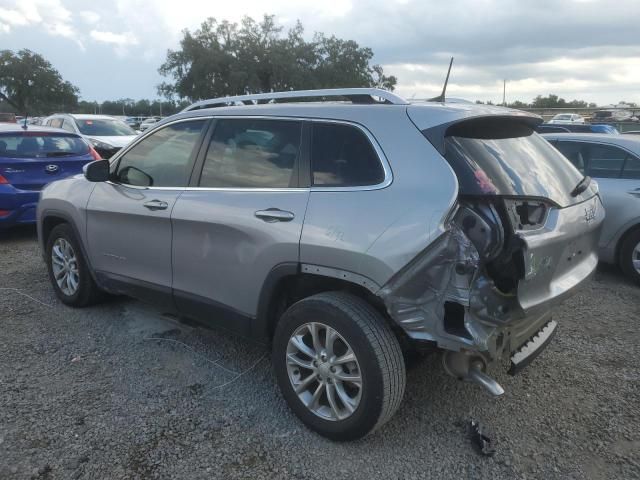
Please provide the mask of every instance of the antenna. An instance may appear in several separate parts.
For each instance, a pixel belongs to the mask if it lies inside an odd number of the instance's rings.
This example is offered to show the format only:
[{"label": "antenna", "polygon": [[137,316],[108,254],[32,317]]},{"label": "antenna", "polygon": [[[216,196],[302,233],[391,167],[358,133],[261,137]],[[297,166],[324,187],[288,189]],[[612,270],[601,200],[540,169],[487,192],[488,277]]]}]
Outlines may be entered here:
[{"label": "antenna", "polygon": [[434,97],[428,100],[428,101],[433,102],[445,102],[445,95],[452,66],[455,57],[451,57],[450,63],[448,69],[443,89],[440,95],[436,97]]}]

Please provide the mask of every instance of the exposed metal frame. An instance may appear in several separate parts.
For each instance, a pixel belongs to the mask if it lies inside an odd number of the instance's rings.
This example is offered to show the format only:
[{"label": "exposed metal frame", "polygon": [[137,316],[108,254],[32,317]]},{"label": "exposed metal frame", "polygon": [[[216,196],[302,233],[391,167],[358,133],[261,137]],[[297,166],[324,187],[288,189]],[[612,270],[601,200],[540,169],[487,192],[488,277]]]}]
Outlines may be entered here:
[{"label": "exposed metal frame", "polygon": [[[322,101],[326,98],[346,98],[354,103],[406,105],[410,103],[403,98],[386,90],[375,88],[344,88],[342,89],[326,89],[290,91],[265,93],[223,97],[204,100],[196,102],[183,109],[182,112],[186,112],[200,109],[244,105],[255,105],[263,103],[277,103],[276,100],[291,99],[313,99],[313,101]],[[376,100],[376,98],[382,99],[382,101]]]}]

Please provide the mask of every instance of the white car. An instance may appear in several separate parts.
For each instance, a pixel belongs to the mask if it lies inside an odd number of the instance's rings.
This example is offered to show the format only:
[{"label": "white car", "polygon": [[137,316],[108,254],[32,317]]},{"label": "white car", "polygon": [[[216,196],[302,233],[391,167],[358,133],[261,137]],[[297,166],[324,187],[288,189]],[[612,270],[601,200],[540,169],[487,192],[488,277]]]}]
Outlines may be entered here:
[{"label": "white car", "polygon": [[140,125],[139,129],[142,133],[148,129],[153,126],[158,122],[160,121],[159,119],[151,117],[144,120]]},{"label": "white car", "polygon": [[547,123],[552,124],[584,124],[586,120],[582,116],[575,114],[570,114],[565,113],[561,114],[557,114]]},{"label": "white car", "polygon": [[97,152],[104,158],[108,159],[123,147],[127,145],[137,136],[137,132],[129,127],[126,123],[113,117],[104,115],[78,114],[55,114],[43,120],[43,125],[64,129],[82,136],[89,141]]}]

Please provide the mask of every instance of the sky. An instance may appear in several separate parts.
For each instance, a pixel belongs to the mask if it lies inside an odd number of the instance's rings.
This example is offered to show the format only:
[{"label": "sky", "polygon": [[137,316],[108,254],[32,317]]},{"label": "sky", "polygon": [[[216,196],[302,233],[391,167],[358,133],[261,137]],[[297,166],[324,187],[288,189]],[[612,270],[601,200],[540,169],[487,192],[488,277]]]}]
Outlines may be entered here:
[{"label": "sky", "polygon": [[437,95],[441,89],[450,55],[455,57],[447,95],[466,99],[501,102],[503,82],[506,78],[506,100],[530,101],[537,95],[557,94],[566,99],[580,99],[604,105],[622,100],[640,102],[640,0],[321,0],[269,0],[105,0],[90,2],[79,0],[0,0],[0,49],[30,49],[43,55],[68,80],[80,88],[82,99],[90,100],[158,98],[156,87],[163,79],[157,72],[169,49],[177,49],[184,29],[196,30],[206,17],[238,21],[246,14],[258,19],[264,14],[275,14],[278,22],[287,29],[300,19],[309,38],[317,31],[355,41],[374,50],[374,62],[383,65],[385,73],[398,76],[396,92],[408,98],[425,98]]}]

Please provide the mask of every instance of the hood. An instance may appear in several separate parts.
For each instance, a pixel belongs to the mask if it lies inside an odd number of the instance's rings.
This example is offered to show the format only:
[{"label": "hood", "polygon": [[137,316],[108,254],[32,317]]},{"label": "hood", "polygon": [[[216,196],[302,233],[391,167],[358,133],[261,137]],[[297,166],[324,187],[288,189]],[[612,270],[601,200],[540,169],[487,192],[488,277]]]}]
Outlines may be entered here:
[{"label": "hood", "polygon": [[118,148],[121,148],[127,145],[137,137],[138,136],[134,135],[130,136],[91,136],[86,138],[91,139],[98,141],[106,143]]}]

